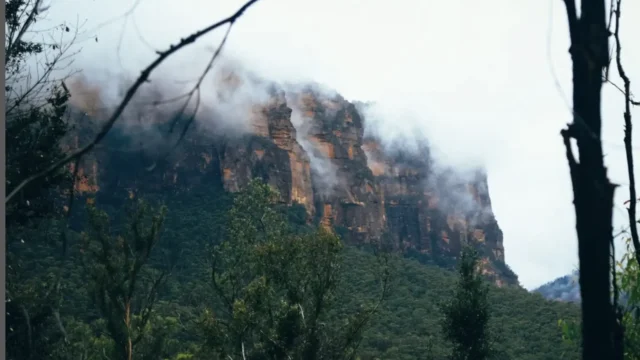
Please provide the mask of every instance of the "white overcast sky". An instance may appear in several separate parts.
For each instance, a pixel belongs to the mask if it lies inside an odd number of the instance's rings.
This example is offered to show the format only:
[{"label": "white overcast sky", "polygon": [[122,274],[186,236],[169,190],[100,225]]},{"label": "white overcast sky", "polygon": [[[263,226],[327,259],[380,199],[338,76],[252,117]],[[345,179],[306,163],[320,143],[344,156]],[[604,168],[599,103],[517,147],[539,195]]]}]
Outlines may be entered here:
[{"label": "white overcast sky", "polygon": [[[247,67],[275,80],[315,80],[336,89],[348,99],[379,101],[398,127],[421,126],[447,161],[456,164],[483,163],[488,169],[490,192],[498,222],[503,230],[506,261],[517,272],[524,287],[532,288],[569,272],[577,266],[577,248],[570,181],[563,147],[559,132],[570,119],[571,69],[566,15],[562,0],[443,0],[261,0],[238,21],[230,36],[225,53],[242,61]],[[153,49],[163,50],[186,35],[230,14],[243,3],[238,0],[141,0],[126,22],[122,15],[133,6],[134,0],[50,0],[49,23],[85,21],[85,38],[99,38],[82,42],[83,49],[75,64],[94,78],[101,71],[138,73],[155,55]],[[604,92],[604,133],[606,158],[612,180],[625,186],[628,182],[622,145],[623,100],[614,88],[607,86]],[[163,75],[178,80],[191,80],[198,74],[220,37],[222,29],[215,35],[205,38],[160,69]],[[623,59],[640,95],[640,45],[633,36],[640,33],[640,2],[625,0],[623,12]],[[627,223],[622,203],[628,198],[626,186],[617,190],[615,216],[618,229]],[[634,131],[636,138],[636,157],[640,164],[640,131]],[[633,116],[640,119],[637,107]]]}]

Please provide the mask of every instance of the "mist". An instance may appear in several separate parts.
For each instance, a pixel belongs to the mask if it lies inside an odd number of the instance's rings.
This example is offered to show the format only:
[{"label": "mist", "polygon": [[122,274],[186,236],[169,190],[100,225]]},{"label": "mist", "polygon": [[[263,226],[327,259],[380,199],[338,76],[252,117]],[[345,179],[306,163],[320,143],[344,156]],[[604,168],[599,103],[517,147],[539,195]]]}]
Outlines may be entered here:
[{"label": "mist", "polygon": [[325,154],[310,141],[308,137],[312,120],[305,116],[303,111],[297,106],[295,101],[291,97],[287,97],[287,105],[292,108],[291,120],[294,127],[296,128],[297,140],[300,145],[307,154],[309,158],[312,175],[314,179],[315,190],[320,196],[323,199],[329,198],[336,190],[340,186],[341,182],[338,176],[337,169],[335,165]]},{"label": "mist", "polygon": [[[348,99],[374,103],[364,114],[374,126],[367,130],[381,136],[386,144],[416,149],[426,136],[435,162],[467,172],[480,167],[487,172],[493,210],[503,231],[506,262],[519,276],[522,285],[530,289],[571,272],[577,266],[577,244],[571,186],[560,131],[571,119],[571,64],[568,52],[569,39],[563,2],[493,0],[489,2],[404,0],[392,3],[355,0],[298,1],[288,0],[263,0],[253,7],[235,24],[224,51],[225,58],[275,83],[322,82]],[[105,89],[118,89],[116,78],[132,79],[163,50],[191,33],[234,12],[243,2],[228,0],[213,3],[202,0],[184,0],[178,4],[165,0],[142,0],[128,16],[121,16],[133,7],[131,1],[117,0],[106,1],[62,0],[52,4],[47,25],[86,19],[81,51],[74,65],[84,70],[82,74]],[[617,89],[606,85],[603,92],[604,142],[610,180],[621,185],[616,192],[615,232],[628,223],[622,203],[628,198],[623,142],[623,100]],[[152,74],[149,86],[161,82],[181,92],[201,75],[224,32],[223,28],[177,54]],[[640,82],[640,48],[631,40],[639,31],[640,4],[626,3],[622,20],[623,61],[631,79]],[[202,110],[215,114],[214,103],[222,113],[213,75],[209,76],[202,92]],[[263,91],[250,86],[239,92],[228,108],[262,99]],[[242,129],[244,116],[238,115],[230,129]],[[198,119],[213,119],[217,116],[202,116]],[[637,107],[631,115],[639,118]],[[640,139],[636,126],[634,137]],[[225,67],[215,64],[216,71]]]}]

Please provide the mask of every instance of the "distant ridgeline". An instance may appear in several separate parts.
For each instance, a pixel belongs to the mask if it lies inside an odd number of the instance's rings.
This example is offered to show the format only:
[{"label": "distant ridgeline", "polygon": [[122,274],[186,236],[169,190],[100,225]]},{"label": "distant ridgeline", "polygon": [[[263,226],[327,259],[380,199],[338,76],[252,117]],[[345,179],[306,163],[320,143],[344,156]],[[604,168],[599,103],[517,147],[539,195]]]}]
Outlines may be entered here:
[{"label": "distant ridgeline", "polygon": [[574,271],[573,273],[560,277],[533,290],[532,292],[541,294],[544,297],[550,300],[554,300],[566,302],[579,303],[581,300],[580,296],[579,275],[579,271]]},{"label": "distant ridgeline", "polygon": [[[533,290],[532,293],[538,293],[547,299],[565,302],[578,303],[582,302],[581,301],[579,279],[579,272],[576,270],[570,274],[560,277]],[[619,301],[623,306],[629,297],[624,293],[620,295]]]}]

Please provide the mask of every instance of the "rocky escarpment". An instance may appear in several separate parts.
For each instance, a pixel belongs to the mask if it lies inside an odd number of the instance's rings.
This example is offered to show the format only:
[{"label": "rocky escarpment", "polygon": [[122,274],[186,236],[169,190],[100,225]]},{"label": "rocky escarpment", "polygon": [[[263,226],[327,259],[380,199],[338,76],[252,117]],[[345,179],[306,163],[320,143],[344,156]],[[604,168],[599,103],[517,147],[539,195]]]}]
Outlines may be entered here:
[{"label": "rocky escarpment", "polygon": [[369,139],[364,146],[368,156],[368,164],[385,195],[385,210],[389,232],[398,244],[404,248],[410,248],[423,253],[439,254],[454,257],[459,253],[463,244],[468,243],[476,244],[488,251],[493,260],[504,262],[503,235],[492,212],[486,177],[481,171],[462,177],[452,171],[435,172],[430,161],[428,147],[419,152],[424,155],[420,157],[400,151],[385,153],[375,139]]},{"label": "rocky escarpment", "polygon": [[217,141],[216,148],[217,162],[222,172],[222,180],[225,189],[232,192],[240,191],[252,178],[260,177],[278,190],[282,201],[288,204],[298,203],[304,206],[310,216],[315,215],[314,196],[312,185],[310,159],[297,140],[297,132],[291,121],[292,110],[287,106],[283,91],[275,92],[270,102],[255,109],[251,115],[252,134],[229,140]]},{"label": "rocky escarpment", "polygon": [[[81,164],[76,190],[81,193],[107,192],[111,194],[139,191],[188,191],[195,186],[217,184],[232,192],[240,190],[253,178],[259,177],[278,190],[282,203],[302,205],[306,210],[309,222],[317,222],[338,232],[350,243],[362,244],[388,238],[396,249],[453,265],[463,243],[470,243],[483,254],[483,271],[499,285],[517,283],[517,278],[504,263],[503,236],[491,209],[486,176],[481,172],[463,176],[451,170],[435,169],[426,145],[421,151],[410,152],[384,147],[376,137],[365,136],[366,120],[354,104],[337,95],[324,95],[311,87],[286,91],[272,87],[268,100],[255,104],[244,115],[249,125],[248,130],[240,134],[221,136],[196,126],[177,149],[166,156],[157,156],[169,146],[164,141],[157,141],[155,146],[133,149],[130,143],[126,144],[130,150],[122,151],[125,135],[114,132],[107,141]],[[69,146],[74,147],[81,137],[86,135],[79,134]],[[171,122],[157,114],[157,123]]]},{"label": "rocky escarpment", "polygon": [[492,211],[485,174],[479,171],[471,174],[458,174],[453,171],[443,171],[435,168],[428,156],[429,152],[427,147],[418,153],[425,155],[418,157],[414,154],[398,151],[385,153],[379,143],[373,139],[368,139],[365,145],[369,160],[368,164],[381,188],[385,198],[384,209],[386,220],[386,227],[394,243],[404,250],[441,259],[456,259],[464,244],[470,244],[481,251],[482,257],[482,271],[499,285],[506,283],[516,283],[517,279],[505,264],[503,241],[503,234]]},{"label": "rocky escarpment", "polygon": [[319,222],[325,226],[337,228],[354,243],[365,243],[380,237],[385,228],[386,220],[384,209],[384,194],[367,165],[367,158],[363,148],[364,128],[363,120],[354,105],[337,96],[330,98],[319,96],[309,88],[289,97],[295,112],[294,120],[301,133],[299,140],[310,155],[314,164],[311,169],[314,186],[314,204]]}]

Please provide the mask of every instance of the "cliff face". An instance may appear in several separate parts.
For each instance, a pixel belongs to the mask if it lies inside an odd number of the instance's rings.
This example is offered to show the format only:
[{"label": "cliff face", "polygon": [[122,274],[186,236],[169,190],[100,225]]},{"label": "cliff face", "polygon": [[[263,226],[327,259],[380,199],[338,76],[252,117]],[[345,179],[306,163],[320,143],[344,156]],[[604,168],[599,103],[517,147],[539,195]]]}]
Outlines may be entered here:
[{"label": "cliff face", "polygon": [[252,134],[229,141],[218,141],[217,160],[222,172],[222,179],[225,189],[232,192],[240,190],[253,178],[261,178],[277,189],[283,202],[290,205],[294,203],[304,205],[309,215],[315,214],[314,199],[309,158],[296,139],[298,134],[291,121],[292,110],[287,106],[284,93],[278,92],[267,105],[256,107],[251,120]]},{"label": "cliff face", "polygon": [[366,243],[380,236],[385,227],[384,193],[367,166],[367,158],[363,148],[363,139],[364,129],[363,120],[354,105],[337,96],[333,98],[322,98],[309,89],[291,97],[292,105],[296,110],[296,122],[301,131],[300,141],[314,160],[312,175],[314,186],[314,203],[319,221],[323,225],[334,228],[339,227],[342,233],[347,235],[350,240],[357,243]]},{"label": "cliff face", "polygon": [[491,210],[486,177],[481,173],[463,177],[451,171],[435,171],[427,146],[417,154],[385,149],[375,137],[365,136],[366,121],[353,104],[338,96],[321,95],[309,88],[292,92],[274,91],[268,103],[256,104],[248,116],[251,130],[241,136],[222,137],[205,135],[202,131],[192,131],[178,150],[158,161],[153,150],[117,151],[104,146],[97,150],[81,164],[76,190],[83,193],[149,190],[186,191],[197,185],[219,184],[229,191],[235,192],[243,188],[251,178],[259,177],[279,191],[282,203],[303,205],[310,222],[317,222],[338,232],[350,243],[363,244],[385,237],[398,249],[423,256],[455,261],[463,243],[472,243],[483,255],[483,271],[499,285],[517,283],[517,278],[504,264],[503,235]]}]

